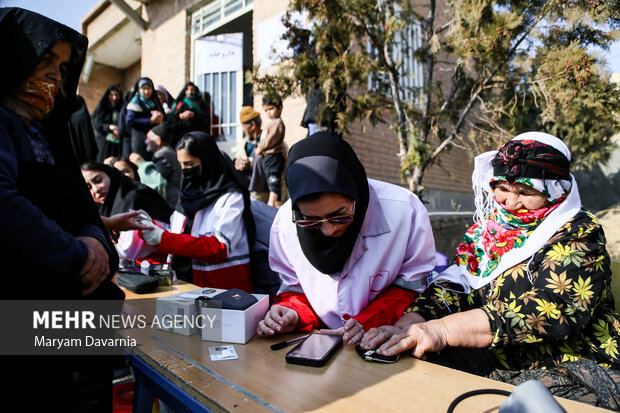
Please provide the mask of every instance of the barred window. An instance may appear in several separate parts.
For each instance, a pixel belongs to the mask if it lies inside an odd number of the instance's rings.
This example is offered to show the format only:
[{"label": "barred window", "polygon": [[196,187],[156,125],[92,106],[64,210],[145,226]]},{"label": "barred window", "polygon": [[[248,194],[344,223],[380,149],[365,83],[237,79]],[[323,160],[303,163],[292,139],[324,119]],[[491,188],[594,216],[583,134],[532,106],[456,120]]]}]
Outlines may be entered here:
[{"label": "barred window", "polygon": [[[398,65],[398,70],[403,93],[401,98],[404,102],[413,103],[415,107],[420,107],[420,96],[423,85],[423,66],[421,62],[414,57],[414,52],[422,46],[422,30],[421,23],[418,22],[408,26],[396,36],[392,50],[392,58]],[[368,87],[369,91],[379,88],[379,81],[371,75],[369,78]],[[374,46],[369,41],[368,50],[369,54],[376,56],[377,52]],[[387,83],[387,75],[382,75],[382,80]]]}]

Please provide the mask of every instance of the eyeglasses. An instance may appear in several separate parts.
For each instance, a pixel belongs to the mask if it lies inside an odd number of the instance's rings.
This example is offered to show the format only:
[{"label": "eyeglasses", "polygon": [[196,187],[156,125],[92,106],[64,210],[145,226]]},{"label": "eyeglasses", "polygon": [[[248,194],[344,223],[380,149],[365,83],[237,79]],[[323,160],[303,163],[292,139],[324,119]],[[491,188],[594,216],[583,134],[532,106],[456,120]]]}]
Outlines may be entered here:
[{"label": "eyeglasses", "polygon": [[299,227],[308,229],[309,228],[315,229],[320,227],[324,222],[328,222],[332,224],[348,224],[352,222],[354,218],[355,208],[355,200],[353,203],[353,207],[350,213],[323,219],[299,219],[296,217],[296,213],[302,216],[301,212],[297,211],[293,208],[292,215],[292,222],[296,224]]}]

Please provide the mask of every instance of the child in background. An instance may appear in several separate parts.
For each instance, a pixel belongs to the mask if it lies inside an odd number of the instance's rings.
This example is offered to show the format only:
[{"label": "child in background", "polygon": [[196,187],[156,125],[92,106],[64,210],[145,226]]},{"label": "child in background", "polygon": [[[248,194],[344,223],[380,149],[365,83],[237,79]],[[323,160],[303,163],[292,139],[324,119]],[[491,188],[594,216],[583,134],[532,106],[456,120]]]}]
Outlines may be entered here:
[{"label": "child in background", "polygon": [[281,183],[281,176],[284,169],[284,147],[285,125],[280,117],[282,110],[282,102],[280,97],[276,96],[267,96],[263,98],[263,108],[268,119],[265,129],[255,149],[255,156],[262,155],[263,169],[267,178],[267,183],[269,190],[268,206],[280,207]]}]

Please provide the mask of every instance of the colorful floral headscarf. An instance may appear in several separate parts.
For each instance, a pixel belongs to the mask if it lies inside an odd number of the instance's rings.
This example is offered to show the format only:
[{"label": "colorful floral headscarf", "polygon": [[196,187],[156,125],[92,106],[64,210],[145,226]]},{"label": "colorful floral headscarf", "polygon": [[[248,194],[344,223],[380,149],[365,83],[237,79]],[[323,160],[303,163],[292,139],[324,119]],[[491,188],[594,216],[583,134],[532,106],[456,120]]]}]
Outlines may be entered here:
[{"label": "colorful floral headscarf", "polygon": [[[476,223],[466,233],[462,242],[458,247],[454,264],[442,273],[433,275],[431,283],[443,279],[462,284],[465,290],[480,288],[490,282],[504,271],[532,256],[557,230],[580,210],[581,204],[576,183],[568,170],[571,155],[567,147],[558,138],[543,133],[531,132],[517,136],[498,151],[485,153],[476,158],[476,165],[473,176],[474,190],[476,194]],[[502,206],[494,197],[494,186],[501,181],[524,184],[541,192],[550,204],[537,210],[525,210],[511,211]]]}]

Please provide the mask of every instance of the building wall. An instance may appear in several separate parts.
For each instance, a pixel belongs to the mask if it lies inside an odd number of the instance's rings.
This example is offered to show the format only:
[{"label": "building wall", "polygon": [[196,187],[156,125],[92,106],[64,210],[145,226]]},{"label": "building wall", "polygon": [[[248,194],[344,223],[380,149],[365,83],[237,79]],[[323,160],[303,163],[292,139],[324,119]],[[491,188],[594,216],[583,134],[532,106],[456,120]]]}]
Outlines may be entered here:
[{"label": "building wall", "polygon": [[123,78],[120,83],[124,95],[128,91],[132,90],[134,85],[136,81],[140,76],[141,70],[141,65],[140,60],[133,65],[126,69],[123,74]]},{"label": "building wall", "polygon": [[[165,1],[161,0],[150,0],[142,14],[149,20],[149,26],[142,36],[142,60],[122,73],[106,68],[96,67],[88,85],[83,85],[80,90],[95,96],[84,96],[91,111],[112,78],[126,89],[131,87],[139,74],[150,77],[156,84],[163,84],[174,97],[190,77],[191,51],[191,38],[188,26],[192,12],[210,1],[186,0]],[[430,197],[431,209],[446,211],[458,208],[470,209],[469,195],[471,191],[471,176],[473,161],[463,150],[455,148],[443,154],[440,161],[428,170],[423,183]],[[397,139],[395,133],[385,125],[372,126],[362,121],[352,126],[346,139],[351,143],[367,170],[368,176],[396,184],[406,186],[400,179]],[[293,96],[284,102],[282,118],[286,126],[286,142],[289,147],[306,136],[307,130],[299,125],[305,109],[305,98]],[[261,0],[254,2],[252,23],[254,60],[257,54],[256,47],[261,35],[257,28],[259,24],[284,11],[289,3],[282,0]],[[262,113],[261,96],[254,96],[254,107]],[[437,25],[441,24],[450,16],[437,12]],[[449,76],[448,72],[437,70],[434,74],[434,81],[440,76]],[[98,24],[88,29],[89,33],[102,25],[96,19],[88,26]],[[442,5],[438,4],[437,9],[442,10]]]},{"label": "building wall", "polygon": [[89,112],[94,111],[100,99],[109,85],[116,84],[121,84],[123,81],[124,71],[113,67],[97,63],[94,63],[88,83],[80,81],[79,85],[78,92],[84,99]]},{"label": "building wall", "polygon": [[[471,187],[471,174],[473,170],[473,161],[462,149],[454,148],[442,154],[440,162],[430,167],[422,183],[428,191],[428,206],[436,210],[448,211],[461,205],[461,210],[469,210],[473,203],[470,199]],[[350,132],[346,137],[360,158],[369,177],[405,186],[400,177],[400,164],[398,156],[399,148],[396,133],[384,124],[373,126],[367,122],[359,122],[350,126]],[[283,109],[282,118],[286,126],[286,141],[289,147],[308,133],[300,124],[305,108],[305,99],[297,97],[285,100]],[[254,36],[256,40],[262,35],[257,30],[257,25],[286,10],[287,2],[279,0],[262,0],[255,3],[253,15]],[[438,11],[436,21],[438,25],[444,24],[448,16]],[[261,98],[255,95],[254,107],[261,112]],[[434,74],[435,81],[439,76],[448,76],[449,72],[437,70]],[[420,7],[419,12],[426,16],[426,8]],[[443,2],[438,3],[437,10],[441,11]]]},{"label": "building wall", "polygon": [[[307,130],[300,125],[301,121],[306,106],[304,97],[290,97],[283,102],[283,109],[281,117],[286,127],[285,142],[289,147],[307,135]],[[284,12],[287,8],[288,2],[280,0],[262,0],[254,2],[253,18],[254,54],[254,64],[256,66],[257,46],[261,36],[258,26],[261,22],[268,20],[275,16]],[[255,109],[264,114],[262,110],[262,100],[260,96],[255,96],[254,105]]]},{"label": "building wall", "polygon": [[84,99],[90,114],[94,111],[98,103],[108,86],[115,84],[120,84],[123,94],[132,89],[135,82],[140,75],[140,61],[135,64],[124,70],[101,64],[95,62],[88,82],[84,82],[80,80],[78,92]]},{"label": "building wall", "polygon": [[254,1],[254,30],[255,36],[260,36],[260,33],[256,32],[257,23],[268,19],[286,10],[288,5],[288,1],[278,0],[261,0],[259,1]]},{"label": "building wall", "polygon": [[156,16],[164,16],[163,20],[151,20],[148,29],[143,33],[142,42],[141,74],[151,78],[155,85],[163,84],[172,95],[176,96],[190,77],[189,67],[190,52],[189,45],[189,36],[187,30],[187,12],[183,9],[174,14],[169,13],[174,10],[165,10],[167,6],[172,7],[174,2],[153,2],[152,6],[154,10],[159,10],[159,13],[151,12],[149,3],[149,14],[152,19]]},{"label": "building wall", "polygon": [[[107,35],[111,28],[117,25],[126,18],[125,14],[117,7],[111,4],[109,4],[94,19],[85,21],[84,34],[89,38],[89,42],[91,45]],[[128,0],[127,3],[135,10],[139,5],[139,3],[133,0]]]},{"label": "building wall", "polygon": [[[125,69],[120,69],[100,63],[94,63],[88,82],[84,82],[80,79],[78,92],[85,100],[88,110],[92,113],[108,86],[114,84],[119,84],[124,93],[132,88],[135,81],[140,75],[140,61],[138,60],[135,64]],[[88,38],[91,46],[101,40],[106,38],[112,30],[122,22],[125,24],[132,24],[118,7],[111,4],[102,4],[97,7],[93,8],[95,14],[87,16],[82,20],[83,28],[83,32]],[[127,3],[134,9],[140,8],[140,3],[134,0],[127,0]]]}]

